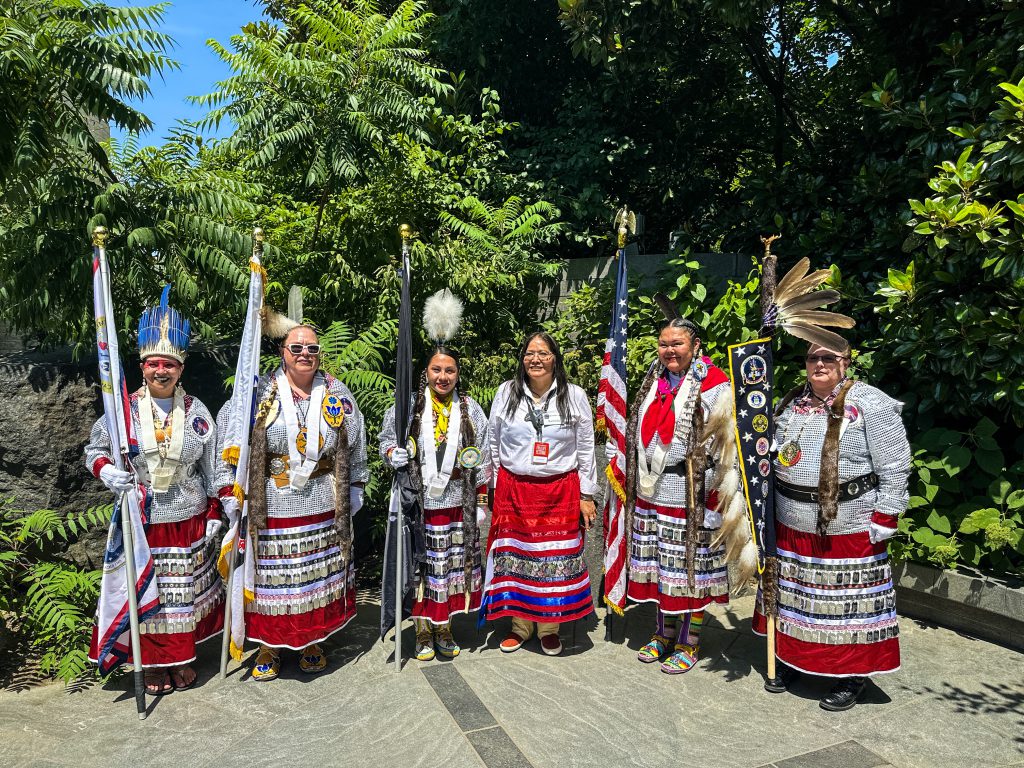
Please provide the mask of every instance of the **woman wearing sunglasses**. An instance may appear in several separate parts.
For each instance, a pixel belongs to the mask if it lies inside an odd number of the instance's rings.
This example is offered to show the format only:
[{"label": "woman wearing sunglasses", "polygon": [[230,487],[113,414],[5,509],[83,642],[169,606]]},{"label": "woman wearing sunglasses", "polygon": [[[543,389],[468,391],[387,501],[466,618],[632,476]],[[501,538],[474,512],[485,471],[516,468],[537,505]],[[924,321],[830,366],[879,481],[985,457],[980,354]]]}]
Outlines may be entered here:
[{"label": "woman wearing sunglasses", "polygon": [[487,618],[512,617],[512,628],[499,646],[506,653],[517,651],[536,631],[544,654],[560,655],[559,625],[587,616],[593,611],[589,573],[583,555],[583,527],[589,530],[597,518],[593,495],[597,489],[594,453],[594,422],[589,400],[584,390],[568,382],[557,342],[545,332],[530,334],[521,347],[516,377],[501,384],[491,408],[489,427],[490,460],[494,490],[484,603]]},{"label": "woman wearing sunglasses", "polygon": [[[280,344],[281,364],[271,375],[262,381],[250,448],[248,490],[251,554],[255,558],[254,599],[246,603],[246,638],[260,644],[252,674],[255,680],[268,681],[279,676],[281,649],[300,650],[299,669],[306,673],[320,673],[327,665],[327,655],[321,643],[355,617],[355,575],[352,560],[352,517],[363,505],[363,487],[368,478],[363,416],[347,386],[320,370],[321,349],[313,327],[286,322],[290,327]],[[234,472],[222,463],[222,495],[231,505],[230,486]]]},{"label": "woman wearing sunglasses", "polygon": [[[137,493],[148,514],[147,542],[152,551],[160,603],[157,612],[140,623],[142,665],[145,670],[145,688],[153,696],[191,687],[197,678],[191,663],[196,659],[196,645],[218,634],[222,630],[224,587],[215,567],[218,549],[216,536],[221,526],[221,507],[215,492],[216,431],[211,415],[203,403],[184,392],[180,384],[189,343],[190,322],[168,305],[169,285],[163,291],[160,304],[145,311],[139,323],[139,349],[144,386],[130,395],[128,404],[141,451],[123,471],[113,464],[110,438],[103,417],[95,423],[85,453],[87,467],[115,494]],[[89,659],[97,662],[110,638],[100,638],[94,633]]]},{"label": "woman wearing sunglasses", "polygon": [[[805,358],[807,381],[782,398],[776,411],[776,522],[780,567],[780,587],[776,653],[783,666],[764,687],[773,693],[783,693],[801,672],[839,679],[819,705],[828,711],[851,709],[864,690],[866,677],[898,670],[900,658],[894,588],[887,553],[887,540],[896,532],[897,520],[908,504],[907,483],[912,457],[901,416],[902,404],[871,385],[847,377],[851,349],[829,349],[812,344]],[[754,623],[754,631],[765,632],[765,619],[758,611]]]},{"label": "woman wearing sunglasses", "polygon": [[414,483],[420,488],[423,513],[422,530],[417,533],[425,543],[425,561],[417,564],[413,578],[415,593],[412,611],[416,632],[416,659],[429,662],[436,654],[453,659],[462,650],[452,636],[451,616],[479,609],[482,584],[479,524],[484,512],[489,469],[482,453],[487,444],[487,419],[480,405],[461,389],[459,354],[448,344],[457,332],[463,311],[461,301],[445,290],[429,298],[424,309],[424,325],[433,344],[413,404],[408,445],[398,445],[394,406],[385,415],[380,435],[380,453],[393,468],[411,467]]}]

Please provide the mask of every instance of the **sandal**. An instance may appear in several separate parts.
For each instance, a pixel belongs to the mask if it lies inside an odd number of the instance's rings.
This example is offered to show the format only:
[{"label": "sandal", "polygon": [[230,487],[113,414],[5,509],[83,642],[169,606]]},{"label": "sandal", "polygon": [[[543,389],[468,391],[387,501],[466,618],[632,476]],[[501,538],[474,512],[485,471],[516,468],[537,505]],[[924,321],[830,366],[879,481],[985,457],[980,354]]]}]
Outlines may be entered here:
[{"label": "sandal", "polygon": [[277,678],[280,671],[280,658],[279,654],[267,647],[261,646],[256,658],[252,673],[253,679],[259,681],[269,681]]},{"label": "sandal", "polygon": [[[181,691],[191,688],[196,682],[197,676],[193,668],[187,664],[172,668],[170,675],[174,690]],[[185,684],[184,679],[187,672],[191,673],[191,680]]]},{"label": "sandal", "polygon": [[321,672],[326,668],[327,664],[326,654],[319,644],[314,644],[304,649],[299,661],[300,671],[311,674]]},{"label": "sandal", "polygon": [[690,670],[696,663],[698,659],[699,645],[680,644],[676,644],[673,652],[661,665],[661,670],[668,674],[681,674]]},{"label": "sandal", "polygon": [[671,641],[668,637],[655,633],[649,642],[640,649],[637,655],[638,660],[644,663],[651,663],[660,660],[662,656],[666,653]]},{"label": "sandal", "polygon": [[176,689],[171,685],[170,677],[166,669],[159,669],[155,670],[147,670],[144,674],[145,689],[148,694],[154,696],[162,696],[173,692]]}]

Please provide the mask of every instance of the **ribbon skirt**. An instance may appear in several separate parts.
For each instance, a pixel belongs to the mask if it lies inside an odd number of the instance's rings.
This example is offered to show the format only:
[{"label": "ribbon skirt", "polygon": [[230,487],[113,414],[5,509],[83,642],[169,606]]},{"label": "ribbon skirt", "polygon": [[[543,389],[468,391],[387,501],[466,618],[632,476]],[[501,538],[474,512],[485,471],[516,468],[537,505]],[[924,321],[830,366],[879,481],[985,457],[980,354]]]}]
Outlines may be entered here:
[{"label": "ribbon skirt", "polygon": [[[841,677],[881,674],[899,669],[900,657],[894,586],[885,542],[872,544],[867,532],[828,536],[801,532],[777,522],[777,537],[780,565],[779,590],[779,614],[777,622],[777,657],[791,667],[813,674]],[[759,595],[752,628],[759,634],[765,634],[766,624]]]},{"label": "ribbon skirt", "polygon": [[728,569],[726,564],[724,544],[710,545],[716,530],[701,528],[697,533],[694,561],[694,584],[690,583],[686,566],[686,528],[687,512],[685,508],[663,506],[637,498],[630,544],[629,580],[627,586],[627,598],[635,602],[656,602],[663,613],[678,614],[704,610],[710,603],[728,603]]},{"label": "ribbon skirt", "polygon": [[354,618],[356,611],[355,569],[352,564],[344,565],[333,511],[294,517],[268,517],[267,529],[259,529],[255,571],[255,600],[246,607],[246,639],[269,646],[299,650],[324,640]]},{"label": "ribbon skirt", "polygon": [[[464,542],[463,511],[461,506],[441,509],[425,509],[424,516],[427,560],[424,566],[426,572],[421,575],[418,597],[412,608],[412,616],[437,624],[447,623],[452,615],[477,610],[481,603],[482,581],[479,540],[472,542]],[[467,552],[471,563],[471,583],[467,589],[465,570]]]},{"label": "ribbon skirt", "polygon": [[[196,645],[219,634],[223,627],[224,584],[216,568],[218,542],[205,538],[206,516],[200,513],[183,521],[150,524],[145,536],[152,552],[160,604],[160,611],[140,625],[140,647],[143,667],[162,667],[186,664],[196,659]],[[94,628],[89,657],[95,660],[97,651],[97,636]]]},{"label": "ribbon skirt", "polygon": [[583,552],[584,543],[580,522],[580,487],[578,473],[574,471],[551,477],[540,478],[513,474],[501,467],[495,489],[493,516],[488,547],[488,575],[484,601],[486,617],[490,619],[509,616],[542,623],[566,623],[589,615],[593,610],[590,579]]}]

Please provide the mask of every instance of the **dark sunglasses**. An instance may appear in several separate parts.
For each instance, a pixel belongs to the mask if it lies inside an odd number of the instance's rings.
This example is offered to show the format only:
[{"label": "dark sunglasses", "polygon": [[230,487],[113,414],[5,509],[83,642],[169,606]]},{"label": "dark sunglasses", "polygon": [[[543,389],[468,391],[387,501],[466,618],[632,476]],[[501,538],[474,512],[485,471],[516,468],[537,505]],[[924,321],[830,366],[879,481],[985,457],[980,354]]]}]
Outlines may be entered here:
[{"label": "dark sunglasses", "polygon": [[309,354],[314,356],[319,354],[321,347],[319,344],[305,344],[293,343],[285,345],[285,348],[293,355],[299,355],[305,350]]},{"label": "dark sunglasses", "polygon": [[805,358],[805,363],[815,365],[819,362],[828,365],[834,364],[841,360],[847,359],[843,356],[839,356],[831,354],[825,355],[807,355]]}]

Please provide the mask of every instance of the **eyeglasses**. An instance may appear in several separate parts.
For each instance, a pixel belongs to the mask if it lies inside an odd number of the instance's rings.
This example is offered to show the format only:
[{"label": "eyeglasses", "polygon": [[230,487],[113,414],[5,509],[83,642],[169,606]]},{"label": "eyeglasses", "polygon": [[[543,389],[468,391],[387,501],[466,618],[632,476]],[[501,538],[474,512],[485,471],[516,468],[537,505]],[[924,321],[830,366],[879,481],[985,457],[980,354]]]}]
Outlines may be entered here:
[{"label": "eyeglasses", "polygon": [[554,355],[549,352],[539,352],[532,351],[524,353],[523,359],[526,360],[536,359],[542,361],[546,361],[552,358]]},{"label": "eyeglasses", "polygon": [[304,351],[311,355],[319,355],[321,347],[319,344],[308,344],[293,343],[284,346],[291,354],[296,356],[303,353]]},{"label": "eyeglasses", "polygon": [[809,365],[815,365],[820,362],[826,365],[831,365],[837,363],[838,361],[848,359],[844,356],[838,356],[833,354],[819,355],[810,354],[805,357],[805,363]]}]

